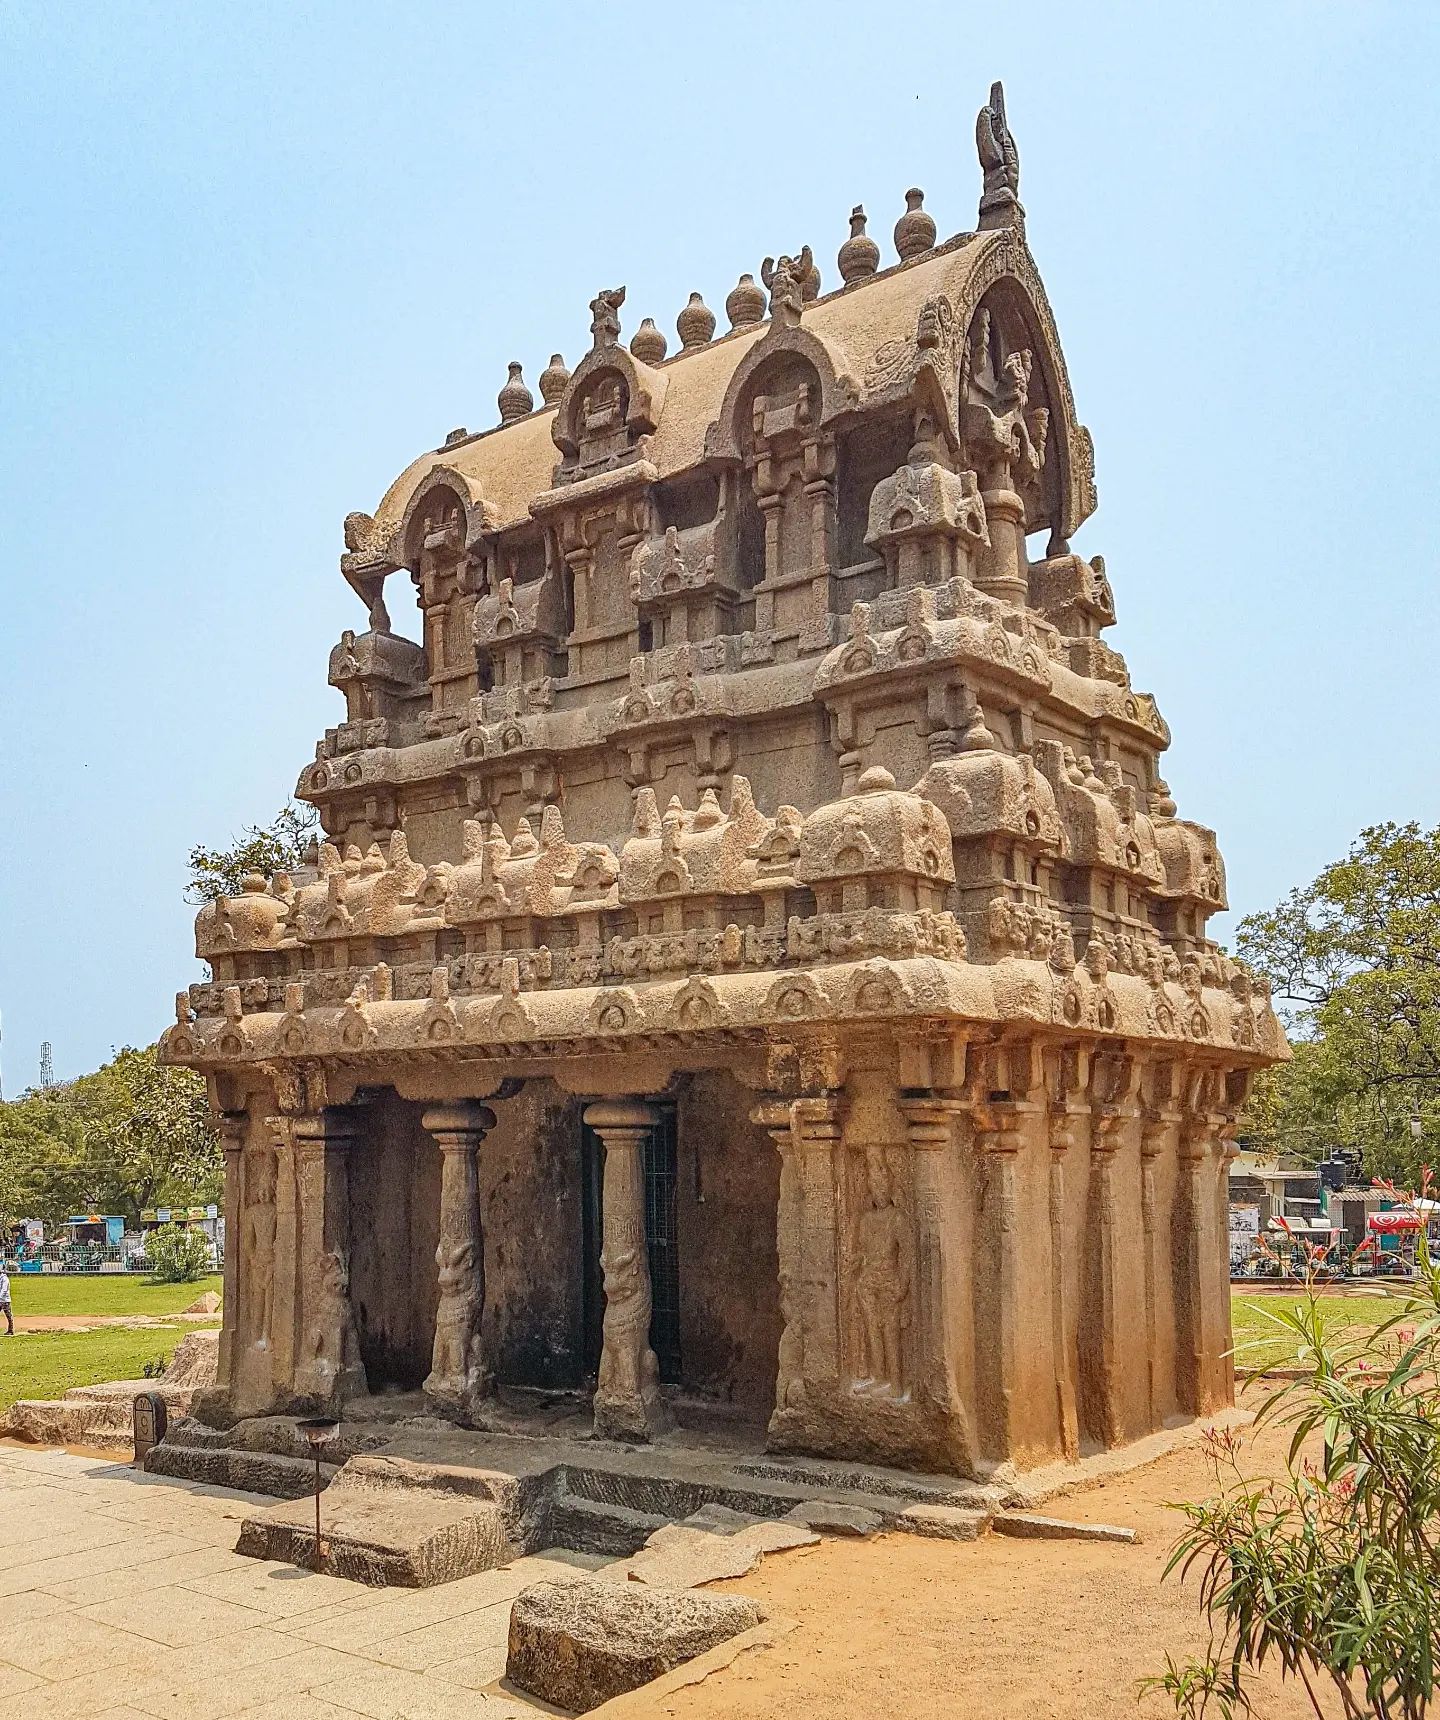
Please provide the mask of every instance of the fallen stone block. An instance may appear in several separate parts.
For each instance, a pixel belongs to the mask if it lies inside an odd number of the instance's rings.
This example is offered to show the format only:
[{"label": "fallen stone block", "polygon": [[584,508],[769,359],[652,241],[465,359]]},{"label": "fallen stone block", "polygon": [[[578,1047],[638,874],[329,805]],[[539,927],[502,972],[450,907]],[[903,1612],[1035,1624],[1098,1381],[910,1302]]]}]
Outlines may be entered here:
[{"label": "fallen stone block", "polygon": [[962,1541],[973,1541],[983,1533],[990,1519],[987,1513],[982,1510],[923,1503],[910,1506],[894,1518],[894,1526],[903,1531],[931,1537]]},{"label": "fallen stone block", "polygon": [[221,1305],[221,1297],[217,1292],[211,1291],[204,1292],[183,1311],[188,1314],[205,1315],[212,1315],[220,1311]]},{"label": "fallen stone block", "polygon": [[748,1575],[766,1554],[818,1543],[819,1536],[808,1528],[792,1521],[757,1518],[711,1502],[680,1522],[667,1524],[648,1537],[643,1548],[631,1559],[606,1569],[606,1581],[643,1583],[662,1589],[680,1590]]},{"label": "fallen stone block", "polygon": [[752,1600],[605,1583],[544,1583],[530,1586],[517,1597],[511,1611],[506,1676],[516,1687],[560,1707],[583,1713],[639,1687],[762,1622],[762,1611]]},{"label": "fallen stone block", "polygon": [[998,1513],[992,1520],[992,1528],[997,1533],[1019,1538],[1061,1539],[1128,1544],[1136,1544],[1140,1538],[1133,1528],[1104,1524],[1080,1522],[1025,1512],[1009,1511]]},{"label": "fallen stone block", "polygon": [[785,1520],[796,1523],[821,1535],[865,1537],[877,1532],[883,1527],[883,1520],[879,1513],[865,1508],[834,1501],[810,1500],[797,1505],[787,1514]]}]

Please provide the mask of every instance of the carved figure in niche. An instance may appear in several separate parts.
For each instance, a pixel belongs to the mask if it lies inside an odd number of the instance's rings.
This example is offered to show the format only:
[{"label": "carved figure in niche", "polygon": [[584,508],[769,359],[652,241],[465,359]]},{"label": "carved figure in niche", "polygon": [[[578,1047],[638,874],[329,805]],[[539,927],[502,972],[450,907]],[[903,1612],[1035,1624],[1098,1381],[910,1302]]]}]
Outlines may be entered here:
[{"label": "carved figure in niche", "polygon": [[591,330],[594,348],[613,345],[618,342],[620,330],[619,310],[625,300],[626,290],[623,286],[618,288],[601,290],[590,303],[592,314]]},{"label": "carved figure in niche", "polygon": [[246,1288],[246,1325],[252,1344],[262,1348],[269,1345],[273,1301],[274,1249],[276,1230],[276,1203],[277,1159],[273,1147],[263,1145],[249,1150],[246,1180],[247,1203],[244,1218],[243,1249],[243,1278]]},{"label": "carved figure in niche", "polygon": [[779,1270],[779,1295],[782,1329],[778,1347],[776,1401],[780,1409],[802,1407],[804,1400],[804,1344],[801,1320],[801,1301],[793,1275],[782,1258]]},{"label": "carved figure in niche", "polygon": [[810,247],[806,244],[797,258],[783,255],[777,260],[767,257],[762,264],[761,277],[770,294],[770,312],[773,320],[793,326],[799,323],[806,297],[806,287],[814,267]]},{"label": "carved figure in niche", "polygon": [[355,1364],[358,1353],[358,1339],[354,1329],[350,1295],[350,1277],[347,1255],[341,1250],[329,1250],[322,1257],[316,1313],[311,1335],[312,1352],[323,1373],[333,1382]]},{"label": "carved figure in niche", "polygon": [[856,1231],[858,1261],[855,1278],[855,1301],[859,1342],[859,1386],[899,1394],[903,1391],[902,1336],[910,1321],[911,1280],[903,1211],[895,1201],[890,1170],[883,1151],[873,1150],[866,1154],[866,1186],[869,1201],[859,1218]]}]

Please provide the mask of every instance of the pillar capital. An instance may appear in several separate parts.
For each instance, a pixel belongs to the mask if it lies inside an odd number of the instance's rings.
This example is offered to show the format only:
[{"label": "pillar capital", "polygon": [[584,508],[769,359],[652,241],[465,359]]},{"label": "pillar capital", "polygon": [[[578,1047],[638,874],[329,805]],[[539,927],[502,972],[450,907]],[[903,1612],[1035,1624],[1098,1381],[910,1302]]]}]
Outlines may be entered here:
[{"label": "pillar capital", "polygon": [[626,1132],[650,1130],[659,1120],[659,1112],[655,1106],[642,1100],[625,1098],[600,1100],[586,1105],[582,1121],[605,1140],[613,1136],[622,1137]]},{"label": "pillar capital", "polygon": [[320,1111],[297,1115],[291,1119],[291,1131],[295,1146],[301,1150],[334,1150],[348,1148],[360,1134],[362,1125],[358,1110],[346,1107],[328,1107]]},{"label": "pillar capital", "polygon": [[898,1106],[905,1119],[908,1144],[915,1150],[932,1150],[944,1148],[950,1144],[955,1117],[965,1110],[964,1101],[951,1097],[925,1095],[900,1098]]},{"label": "pillar capital", "polygon": [[429,1106],[422,1114],[422,1125],[443,1151],[476,1147],[497,1124],[496,1113],[486,1105],[471,1100],[455,1100]]}]

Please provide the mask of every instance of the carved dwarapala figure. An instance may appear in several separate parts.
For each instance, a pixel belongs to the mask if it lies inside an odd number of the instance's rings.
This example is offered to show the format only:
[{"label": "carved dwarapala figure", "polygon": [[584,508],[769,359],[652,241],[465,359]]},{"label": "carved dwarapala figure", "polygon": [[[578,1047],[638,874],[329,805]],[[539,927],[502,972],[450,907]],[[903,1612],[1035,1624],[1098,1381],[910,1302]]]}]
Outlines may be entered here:
[{"label": "carved dwarapala figure", "polygon": [[311,1333],[312,1352],[321,1370],[333,1382],[357,1362],[358,1346],[350,1297],[350,1273],[348,1259],[343,1251],[331,1248],[322,1258],[315,1318]]},{"label": "carved dwarapala figure", "polygon": [[857,1258],[854,1291],[860,1349],[860,1382],[899,1392],[903,1390],[903,1334],[910,1321],[911,1276],[903,1210],[895,1201],[890,1170],[883,1152],[873,1150],[866,1155],[866,1184],[869,1202],[861,1212],[856,1226]]}]

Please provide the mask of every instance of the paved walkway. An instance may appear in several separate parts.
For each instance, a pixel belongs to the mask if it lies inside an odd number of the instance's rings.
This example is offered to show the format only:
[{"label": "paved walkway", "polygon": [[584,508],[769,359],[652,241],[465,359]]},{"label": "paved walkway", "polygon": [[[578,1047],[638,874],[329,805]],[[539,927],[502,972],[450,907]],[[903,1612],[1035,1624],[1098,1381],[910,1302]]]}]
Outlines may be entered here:
[{"label": "paved walkway", "polygon": [[232,1549],[246,1510],[271,1499],[144,1474],[125,1465],[53,1450],[0,1444],[0,1695],[12,1712],[84,1713],[91,1720],[215,1720],[238,1714],[271,1720],[466,1720],[538,1720],[537,1709],[494,1687],[503,1676],[511,1599],[533,1580],[576,1575],[600,1562],[557,1550],[430,1590],[374,1590],[334,1577],[238,1556]]}]

